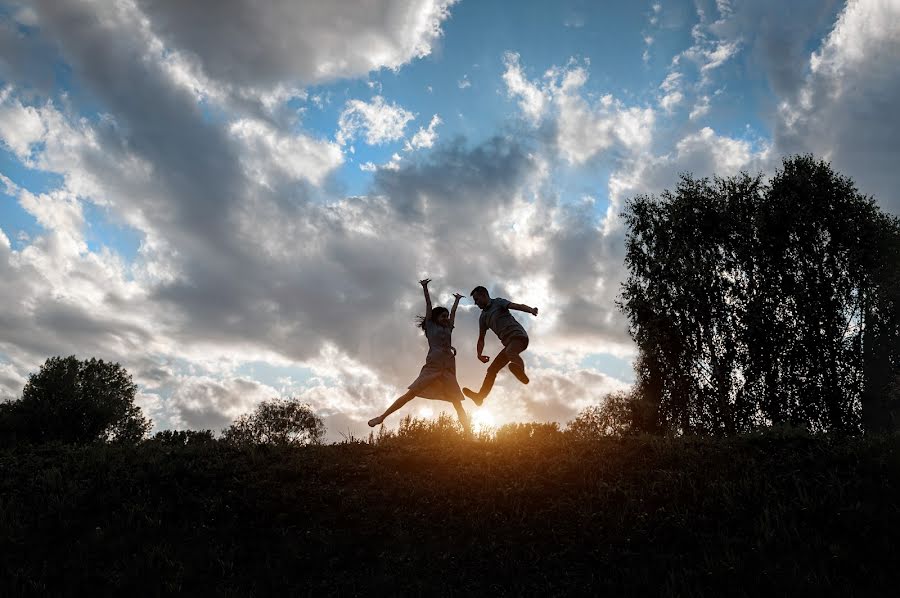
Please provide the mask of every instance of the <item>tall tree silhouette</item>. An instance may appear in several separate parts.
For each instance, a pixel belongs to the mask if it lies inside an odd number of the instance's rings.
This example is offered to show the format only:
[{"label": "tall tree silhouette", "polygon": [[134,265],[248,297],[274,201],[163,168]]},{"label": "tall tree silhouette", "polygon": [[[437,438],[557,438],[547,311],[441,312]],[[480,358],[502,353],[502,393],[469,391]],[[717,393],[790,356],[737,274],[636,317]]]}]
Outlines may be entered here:
[{"label": "tall tree silhouette", "polygon": [[621,302],[641,354],[636,366],[639,401],[643,402],[644,426],[647,430],[728,435],[765,425],[789,423],[842,432],[858,431],[864,421],[868,429],[891,428],[896,406],[895,378],[900,361],[898,315],[900,223],[858,192],[852,182],[809,155],[787,158],[770,182],[744,174],[728,178],[696,179],[683,174],[674,192],[665,191],[660,197],[639,196],[629,201],[623,214],[627,225],[626,262],[630,274],[623,286]]}]

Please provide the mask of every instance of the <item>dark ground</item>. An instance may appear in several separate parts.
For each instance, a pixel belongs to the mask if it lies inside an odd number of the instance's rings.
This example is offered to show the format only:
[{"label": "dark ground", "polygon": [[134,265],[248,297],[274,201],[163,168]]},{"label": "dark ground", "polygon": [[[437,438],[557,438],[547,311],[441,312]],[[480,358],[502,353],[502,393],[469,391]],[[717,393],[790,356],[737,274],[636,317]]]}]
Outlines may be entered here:
[{"label": "dark ground", "polygon": [[577,594],[711,596],[775,595],[896,596],[900,581],[900,436],[842,440],[778,434],[723,440],[631,438],[577,442],[560,433],[466,442],[448,434],[293,449],[255,448],[241,451],[218,444],[178,447],[149,443],[136,448],[97,447],[16,449],[0,452],[0,595],[212,594],[233,596],[399,594],[454,595],[536,595]]}]

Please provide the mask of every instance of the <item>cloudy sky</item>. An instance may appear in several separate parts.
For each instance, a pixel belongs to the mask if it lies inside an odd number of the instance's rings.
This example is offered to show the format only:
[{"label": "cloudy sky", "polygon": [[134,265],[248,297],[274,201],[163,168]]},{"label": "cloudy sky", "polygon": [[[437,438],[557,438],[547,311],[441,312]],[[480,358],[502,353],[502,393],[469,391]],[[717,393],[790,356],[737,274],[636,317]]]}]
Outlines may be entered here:
[{"label": "cloudy sky", "polygon": [[[526,358],[533,380],[527,388],[502,373],[494,395],[476,413],[477,422],[569,420],[577,410],[631,381],[634,348],[615,302],[622,276],[623,234],[618,214],[628,196],[674,186],[678,173],[770,172],[785,154],[807,151],[828,159],[889,211],[900,213],[900,0],[695,0],[605,3],[571,0],[511,4],[500,0],[390,0],[299,2],[288,0],[31,0],[0,5],[0,400],[18,397],[27,376],[52,354],[120,361],[140,385],[139,402],[158,428],[221,428],[268,396],[299,396],[326,417],[330,438],[357,433],[416,377],[427,347],[411,323],[422,310],[418,278],[430,276],[438,303],[482,283],[495,294],[541,308],[540,317],[519,316],[533,338]],[[478,309],[466,300],[454,335],[461,384],[478,385],[485,367],[474,359]],[[441,405],[418,399],[407,411],[429,417]]]}]

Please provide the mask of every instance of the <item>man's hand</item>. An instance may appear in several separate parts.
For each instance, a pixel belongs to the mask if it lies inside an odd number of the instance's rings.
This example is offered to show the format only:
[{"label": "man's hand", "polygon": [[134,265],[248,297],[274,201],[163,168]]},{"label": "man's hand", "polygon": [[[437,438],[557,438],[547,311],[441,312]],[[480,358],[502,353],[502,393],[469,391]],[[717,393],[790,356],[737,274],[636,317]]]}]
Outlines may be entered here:
[{"label": "man's hand", "polygon": [[431,279],[424,279],[419,281],[420,285],[424,288],[427,288],[427,286],[431,281]]},{"label": "man's hand", "polygon": [[457,302],[458,301],[460,300],[464,297],[463,295],[458,293],[454,293],[453,296]]},{"label": "man's hand", "polygon": [[538,314],[538,309],[537,307],[533,307],[531,312],[533,316],[537,316]]},{"label": "man's hand", "polygon": [[482,363],[489,363],[487,362],[491,359],[487,356],[483,355],[479,355],[478,358]]}]

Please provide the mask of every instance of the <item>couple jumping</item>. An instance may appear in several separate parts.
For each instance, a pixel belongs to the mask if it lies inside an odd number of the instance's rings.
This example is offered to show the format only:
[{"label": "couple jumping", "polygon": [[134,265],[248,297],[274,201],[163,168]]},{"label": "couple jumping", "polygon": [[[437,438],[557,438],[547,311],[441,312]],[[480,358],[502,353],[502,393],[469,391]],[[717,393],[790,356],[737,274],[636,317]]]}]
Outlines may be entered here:
[{"label": "couple jumping", "polygon": [[526,331],[512,315],[509,310],[518,310],[538,316],[538,309],[515,303],[499,297],[491,298],[485,286],[478,286],[471,293],[473,300],[482,311],[479,321],[479,336],[476,347],[478,358],[484,364],[491,359],[483,354],[485,336],[488,328],[497,335],[504,347],[488,368],[480,391],[476,393],[467,388],[461,390],[456,378],[455,349],[451,345],[451,336],[458,304],[463,295],[454,292],[454,302],[450,311],[441,306],[432,307],[428,286],[430,279],[420,280],[425,296],[425,314],[418,322],[428,340],[429,348],[425,363],[417,379],[408,387],[408,391],[393,402],[383,414],[368,421],[370,428],[379,425],[389,416],[417,396],[430,399],[448,401],[453,405],[466,432],[470,432],[469,420],[462,406],[463,394],[479,407],[489,393],[500,370],[508,364],[511,372],[525,385],[529,382],[521,355],[528,345],[529,340]]}]

